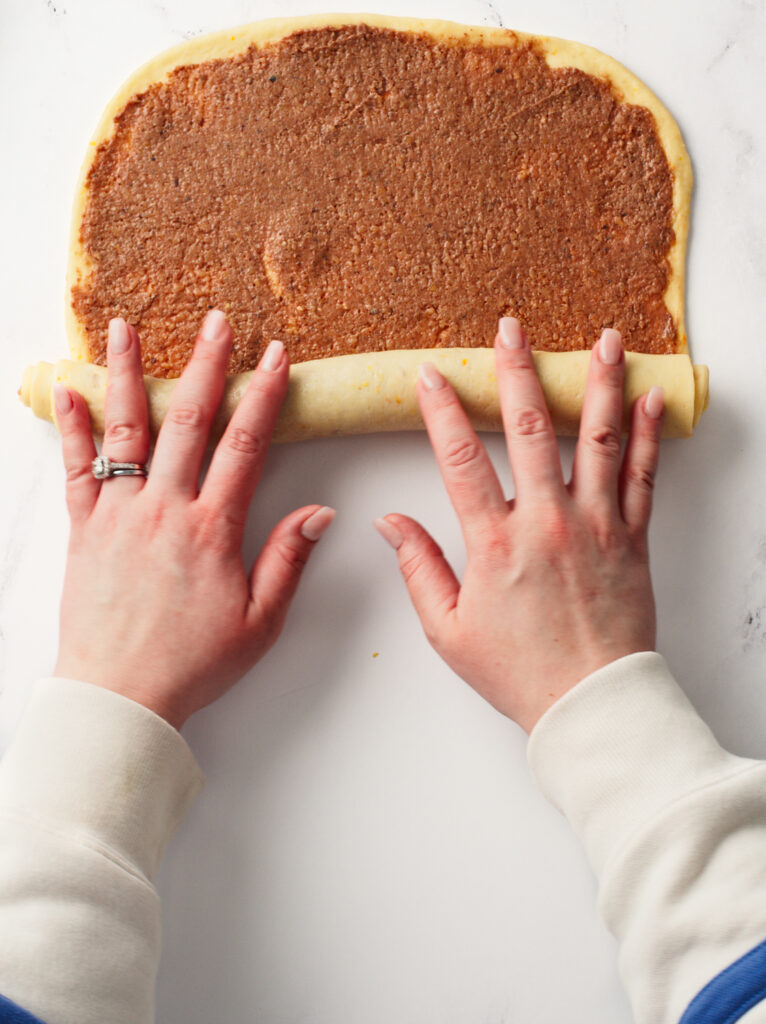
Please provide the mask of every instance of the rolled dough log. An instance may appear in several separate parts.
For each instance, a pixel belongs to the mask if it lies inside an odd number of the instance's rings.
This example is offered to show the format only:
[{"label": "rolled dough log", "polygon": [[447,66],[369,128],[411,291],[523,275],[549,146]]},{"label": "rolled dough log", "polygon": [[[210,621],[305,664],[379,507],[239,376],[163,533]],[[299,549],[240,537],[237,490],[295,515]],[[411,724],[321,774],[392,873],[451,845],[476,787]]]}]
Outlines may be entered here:
[{"label": "rolled dough log", "polygon": [[[493,431],[502,430],[493,349],[464,349],[400,350],[322,359],[291,365],[289,390],[275,432],[275,440],[285,442],[321,437],[423,428],[415,392],[418,364],[427,360],[434,362],[455,388],[476,429]],[[664,386],[666,398],[664,437],[690,437],[708,403],[708,374],[706,366],[694,366],[687,355],[650,355],[626,352],[625,430],[632,404],[654,384]],[[79,392],[86,399],[95,433],[103,435],[107,372],[103,366],[63,359],[54,365],[42,362],[26,369],[19,395],[37,416],[55,423],[52,398],[52,385],[59,381]],[[536,368],[558,435],[577,434],[590,353],[580,351],[569,353],[534,352]],[[177,380],[145,377],[152,433],[155,437],[167,412]],[[230,376],[210,440],[218,439],[245,390],[253,372]]]}]

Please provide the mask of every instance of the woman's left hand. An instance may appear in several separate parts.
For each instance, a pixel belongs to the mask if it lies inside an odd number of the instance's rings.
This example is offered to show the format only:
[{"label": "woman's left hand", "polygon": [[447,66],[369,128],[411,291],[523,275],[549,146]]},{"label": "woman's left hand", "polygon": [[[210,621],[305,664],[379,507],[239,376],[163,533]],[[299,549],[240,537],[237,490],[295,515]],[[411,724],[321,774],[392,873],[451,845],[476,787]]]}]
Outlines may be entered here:
[{"label": "woman's left hand", "polygon": [[[95,480],[90,467],[96,454],[86,406],[81,396],[59,384],[54,395],[62,438],[71,532],[61,612],[60,650],[54,674],[100,685],[143,704],[178,728],[197,710],[215,700],[257,662],[278,637],[305,564],[316,542],[333,519],[334,511],[314,504],[294,511],[275,527],[249,574],[241,553],[246,518],[288,382],[288,359],[280,341],[269,345],[213,457],[203,486],[199,479],[212,420],[222,396],[232,334],[223,314],[214,310],[207,315],[190,361],[179,382],[158,439],[148,478],[133,476]],[[148,418],[137,331],[118,318],[110,323],[104,453],[113,460],[146,463],[149,452]]]}]

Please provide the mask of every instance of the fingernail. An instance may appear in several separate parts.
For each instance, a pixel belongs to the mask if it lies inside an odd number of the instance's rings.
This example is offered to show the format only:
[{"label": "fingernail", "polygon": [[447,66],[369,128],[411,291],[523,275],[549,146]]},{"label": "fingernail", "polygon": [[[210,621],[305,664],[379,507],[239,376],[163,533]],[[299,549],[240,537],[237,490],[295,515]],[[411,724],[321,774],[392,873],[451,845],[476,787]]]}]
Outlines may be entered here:
[{"label": "fingernail", "polygon": [[653,419],[658,420],[662,416],[664,408],[664,389],[659,386],[652,386],[644,401],[644,410],[647,416]]},{"label": "fingernail", "polygon": [[336,513],[335,509],[324,506],[313,513],[305,520],[301,527],[300,531],[303,537],[311,541],[317,541],[324,533],[330,525],[335,517]]},{"label": "fingernail", "polygon": [[268,345],[261,359],[260,368],[266,371],[273,372],[279,368],[283,359],[285,350],[284,345],[280,340],[273,340]]},{"label": "fingernail", "polygon": [[442,388],[445,383],[445,379],[432,362],[424,362],[419,365],[419,376],[427,390],[434,391]]},{"label": "fingernail", "polygon": [[67,414],[73,407],[73,402],[70,394],[66,386],[61,383],[56,383],[53,387],[53,395],[56,412],[59,416]]},{"label": "fingernail", "polygon": [[109,323],[109,347],[112,353],[119,355],[125,353],[129,349],[131,340],[127,324],[123,318],[112,318]]},{"label": "fingernail", "polygon": [[204,341],[216,343],[224,341],[227,337],[227,323],[225,314],[221,311],[216,309],[211,309],[206,315],[201,328],[201,336]]},{"label": "fingernail", "polygon": [[372,523],[381,536],[397,551],[403,542],[404,538],[400,531],[391,523],[384,518],[378,518]]},{"label": "fingernail", "polygon": [[524,337],[519,320],[513,317],[503,317],[499,319],[498,328],[501,344],[504,348],[512,350],[516,349],[520,349],[524,347]]},{"label": "fingernail", "polygon": [[621,333],[614,329],[608,328],[603,330],[599,343],[599,358],[603,364],[615,366],[620,362],[622,351]]}]

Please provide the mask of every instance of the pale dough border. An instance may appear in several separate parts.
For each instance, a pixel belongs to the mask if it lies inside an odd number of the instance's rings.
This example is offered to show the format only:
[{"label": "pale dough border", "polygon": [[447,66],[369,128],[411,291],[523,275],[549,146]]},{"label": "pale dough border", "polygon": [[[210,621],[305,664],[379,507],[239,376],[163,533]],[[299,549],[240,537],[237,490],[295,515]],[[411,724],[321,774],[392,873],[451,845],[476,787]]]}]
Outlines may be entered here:
[{"label": "pale dough border", "polygon": [[[87,177],[98,147],[113,135],[115,118],[134,95],[163,80],[177,67],[237,55],[253,44],[259,47],[277,41],[298,30],[361,24],[428,35],[438,42],[456,45],[467,42],[493,46],[513,46],[519,41],[533,40],[542,48],[549,64],[554,67],[571,66],[595,76],[607,79],[622,100],[649,108],[654,116],[662,144],[674,175],[673,218],[675,241],[669,254],[671,274],[664,298],[667,307],[677,324],[679,352],[688,352],[684,315],[684,278],[692,177],[691,164],[678,126],[665,106],[635,75],[614,59],[589,46],[557,38],[516,32],[504,28],[478,27],[440,20],[426,20],[370,14],[332,13],[261,21],[192,39],[155,56],[131,75],[108,104],[92,138],[78,178],[71,224],[66,286],[66,329],[71,354],[74,359],[87,360],[87,339],[71,305],[71,288],[86,279],[92,268],[80,242],[80,227],[87,198]],[[390,352],[388,360],[395,363],[397,352]],[[324,361],[333,364],[337,356]]]}]

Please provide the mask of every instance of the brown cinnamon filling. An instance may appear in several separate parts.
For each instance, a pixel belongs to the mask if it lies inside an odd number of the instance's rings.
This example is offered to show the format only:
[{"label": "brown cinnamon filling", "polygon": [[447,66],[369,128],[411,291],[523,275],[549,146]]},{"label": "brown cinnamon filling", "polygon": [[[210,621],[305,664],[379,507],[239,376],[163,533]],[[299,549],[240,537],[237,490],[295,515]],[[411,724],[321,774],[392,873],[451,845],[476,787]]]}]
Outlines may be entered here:
[{"label": "brown cinnamon filling", "polygon": [[185,365],[205,311],[215,306],[226,312],[236,337],[229,370],[251,370],[271,338],[284,340],[291,360],[396,348],[492,345],[499,315],[517,315],[537,349],[564,350],[591,347],[604,326],[618,327],[631,350],[667,354],[679,346],[676,327],[662,299],[670,273],[673,176],[648,109],[619,102],[606,82],[571,68],[551,69],[533,44],[506,47],[436,44],[431,38],[364,26],[306,30],[237,57],[177,68],[167,80],[132,98],[118,117],[114,138],[99,147],[90,172],[81,240],[95,267],[92,277],[72,290],[73,310],[86,330],[93,362],[104,363],[108,319],[121,314],[139,329],[146,373],[175,377]]}]

